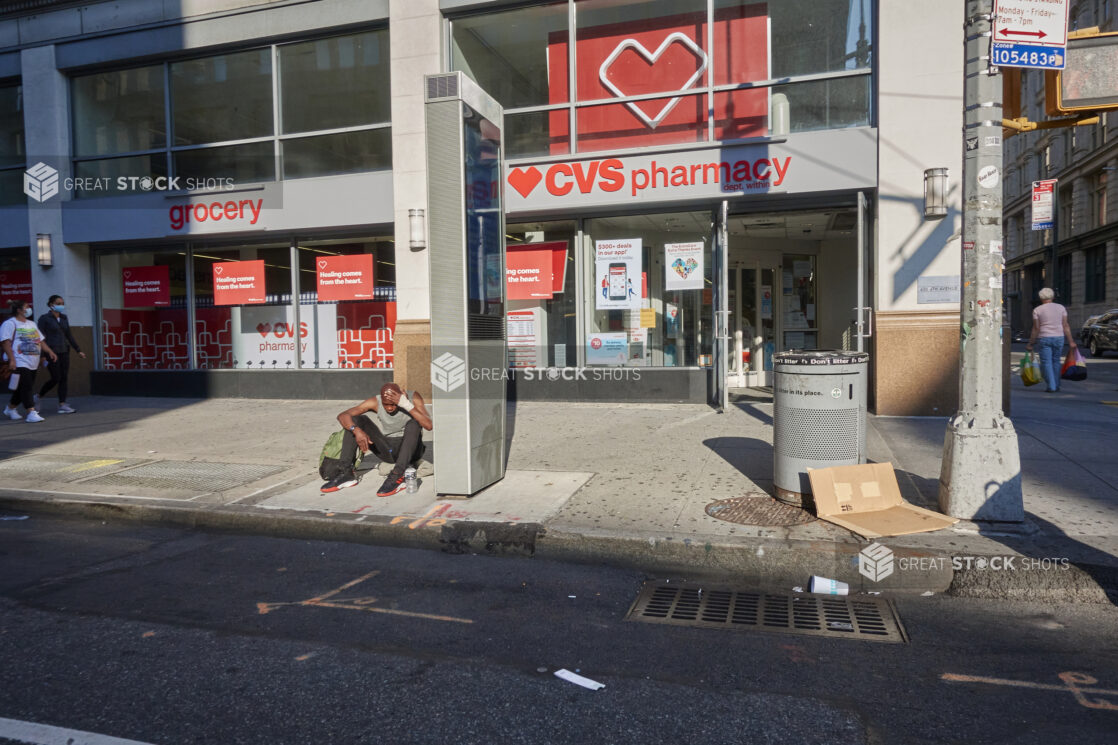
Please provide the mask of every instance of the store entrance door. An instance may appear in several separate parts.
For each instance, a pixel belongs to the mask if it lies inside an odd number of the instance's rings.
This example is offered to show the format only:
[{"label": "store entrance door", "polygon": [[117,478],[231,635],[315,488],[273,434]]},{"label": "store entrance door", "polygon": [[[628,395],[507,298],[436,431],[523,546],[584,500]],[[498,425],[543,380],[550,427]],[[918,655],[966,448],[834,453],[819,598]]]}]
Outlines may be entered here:
[{"label": "store entrance door", "polygon": [[762,256],[746,256],[731,261],[728,279],[729,330],[728,383],[731,388],[771,386],[772,382],[772,360],[776,347],[776,319],[779,313],[779,296],[774,290],[774,277],[778,276],[779,265],[772,265],[773,259]]}]

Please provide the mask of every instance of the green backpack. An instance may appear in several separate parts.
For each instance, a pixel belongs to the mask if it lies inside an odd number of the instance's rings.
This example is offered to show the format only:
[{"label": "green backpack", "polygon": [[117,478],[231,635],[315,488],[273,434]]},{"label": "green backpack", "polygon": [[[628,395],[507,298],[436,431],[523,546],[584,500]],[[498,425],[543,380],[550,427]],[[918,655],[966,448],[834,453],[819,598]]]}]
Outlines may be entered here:
[{"label": "green backpack", "polygon": [[356,449],[355,461],[350,464],[343,463],[340,457],[345,433],[345,430],[338,430],[331,435],[326,442],[321,452],[319,460],[319,473],[324,480],[328,480],[347,469],[354,469],[361,464],[363,454],[360,448]]}]

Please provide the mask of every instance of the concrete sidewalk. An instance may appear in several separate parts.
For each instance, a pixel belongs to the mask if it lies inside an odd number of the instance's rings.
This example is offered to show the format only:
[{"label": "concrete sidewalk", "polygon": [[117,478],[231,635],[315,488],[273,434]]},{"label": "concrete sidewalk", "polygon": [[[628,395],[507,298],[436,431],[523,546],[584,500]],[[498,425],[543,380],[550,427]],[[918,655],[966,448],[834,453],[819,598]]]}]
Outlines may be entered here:
[{"label": "concrete sidewalk", "polygon": [[[90,397],[71,401],[79,413],[59,417],[51,400],[43,404],[44,424],[0,421],[0,506],[9,513],[50,511],[309,538],[329,538],[465,552],[506,553],[631,566],[662,574],[709,575],[764,587],[805,586],[812,574],[838,578],[865,592],[952,592],[971,595],[1104,601],[1118,586],[1118,405],[1118,369],[1118,358],[1091,361],[1089,381],[1064,384],[1065,393],[1047,395],[1014,381],[1013,417],[1020,438],[1027,524],[1007,531],[963,523],[939,532],[881,539],[897,555],[895,574],[875,584],[857,573],[857,553],[867,544],[844,529],[780,507],[767,496],[772,489],[772,406],[760,396],[742,395],[725,415],[694,405],[555,404],[525,403],[509,405],[510,453],[505,481],[468,500],[437,499],[431,478],[417,492],[379,500],[374,493],[382,478],[372,471],[354,488],[321,495],[316,461],[321,445],[336,426],[334,416],[353,401],[210,400]],[[869,418],[868,458],[894,464],[905,499],[934,510],[945,419]],[[795,523],[760,526],[718,519],[722,500],[746,497],[765,510],[754,522]]]}]

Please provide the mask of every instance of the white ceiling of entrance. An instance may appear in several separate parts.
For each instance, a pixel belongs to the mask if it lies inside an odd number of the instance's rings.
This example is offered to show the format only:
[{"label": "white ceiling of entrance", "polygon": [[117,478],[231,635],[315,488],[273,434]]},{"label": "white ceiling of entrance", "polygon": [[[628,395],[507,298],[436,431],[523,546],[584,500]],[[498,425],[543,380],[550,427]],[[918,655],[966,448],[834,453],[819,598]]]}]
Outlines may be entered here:
[{"label": "white ceiling of entrance", "polygon": [[[729,233],[734,236],[743,236],[749,238],[762,238],[816,240],[827,240],[854,236],[857,214],[855,210],[830,209],[815,211],[795,211],[738,215],[731,215],[729,219]],[[597,218],[594,222],[610,231],[679,232],[702,235],[710,232],[711,217],[709,212],[687,212],[662,215],[635,215],[604,218]]]},{"label": "white ceiling of entrance", "polygon": [[743,215],[731,215],[729,221],[729,231],[731,235],[753,238],[765,238],[813,240],[827,240],[852,236],[855,230],[857,213],[853,210],[833,210],[784,212]]}]

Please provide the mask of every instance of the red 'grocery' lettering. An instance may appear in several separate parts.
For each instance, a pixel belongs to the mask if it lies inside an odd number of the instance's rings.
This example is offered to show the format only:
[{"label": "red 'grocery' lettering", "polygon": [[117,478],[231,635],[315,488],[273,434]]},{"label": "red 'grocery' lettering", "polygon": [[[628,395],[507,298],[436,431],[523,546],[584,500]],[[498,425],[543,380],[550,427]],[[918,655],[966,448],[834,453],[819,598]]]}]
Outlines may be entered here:
[{"label": "red 'grocery' lettering", "polygon": [[197,223],[212,221],[248,219],[250,225],[255,225],[259,219],[262,207],[263,199],[253,200],[244,199],[239,201],[231,200],[223,202],[201,203],[190,205],[176,205],[171,207],[169,211],[170,226],[174,230],[180,230],[192,220]]}]

